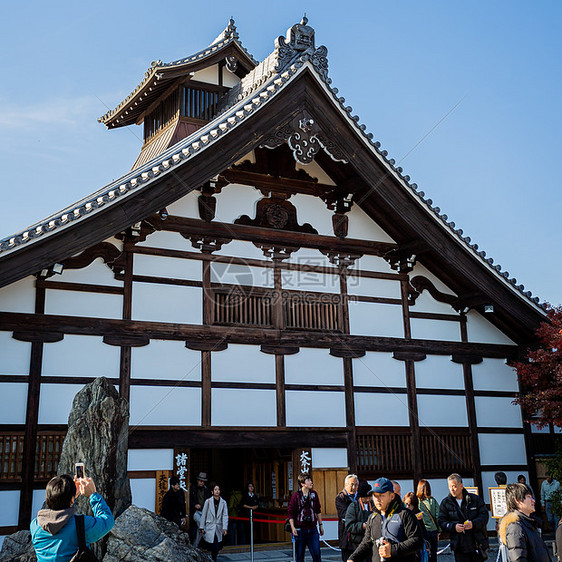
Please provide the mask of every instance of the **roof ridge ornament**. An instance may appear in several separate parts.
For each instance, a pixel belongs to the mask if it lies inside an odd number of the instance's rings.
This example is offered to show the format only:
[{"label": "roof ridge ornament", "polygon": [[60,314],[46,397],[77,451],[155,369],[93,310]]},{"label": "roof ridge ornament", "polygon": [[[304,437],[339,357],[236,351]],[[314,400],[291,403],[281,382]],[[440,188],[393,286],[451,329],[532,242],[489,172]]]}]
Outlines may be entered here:
[{"label": "roof ridge ornament", "polygon": [[276,62],[275,71],[280,72],[297,58],[304,63],[309,59],[321,76],[323,80],[330,81],[327,77],[328,71],[327,48],[321,45],[317,50],[315,47],[315,29],[308,25],[308,19],[305,14],[300,23],[295,24],[288,29],[285,37],[280,35],[275,41],[275,54]]},{"label": "roof ridge ornament", "polygon": [[239,34],[236,27],[234,18],[231,16],[230,20],[225,28],[210,45],[213,45],[223,40],[235,39],[239,39]]}]

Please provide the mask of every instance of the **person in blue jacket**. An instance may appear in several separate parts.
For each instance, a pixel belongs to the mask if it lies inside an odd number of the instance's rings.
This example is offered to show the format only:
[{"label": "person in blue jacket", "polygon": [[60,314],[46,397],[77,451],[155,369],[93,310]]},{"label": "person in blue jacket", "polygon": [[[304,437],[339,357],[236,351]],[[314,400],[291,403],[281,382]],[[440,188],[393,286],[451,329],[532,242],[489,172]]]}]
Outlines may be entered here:
[{"label": "person in blue jacket", "polygon": [[89,499],[94,516],[84,516],[85,537],[87,545],[97,541],[107,534],[114,525],[114,518],[108,506],[102,496],[96,492],[95,484],[91,478],[72,479],[68,474],[52,478],[46,486],[46,503],[49,508],[40,510],[30,526],[32,541],[37,557],[38,562],[69,562],[78,549],[78,540],[75,519],[76,509],[73,505],[75,500],[79,495],[83,495]]}]

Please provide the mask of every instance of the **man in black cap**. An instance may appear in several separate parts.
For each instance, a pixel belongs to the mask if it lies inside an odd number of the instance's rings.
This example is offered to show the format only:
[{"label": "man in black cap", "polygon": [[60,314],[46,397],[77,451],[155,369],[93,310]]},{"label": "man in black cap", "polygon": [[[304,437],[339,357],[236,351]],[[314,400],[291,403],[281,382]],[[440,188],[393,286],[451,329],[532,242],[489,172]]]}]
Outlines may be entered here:
[{"label": "man in black cap", "polygon": [[375,509],[372,497],[372,486],[367,482],[363,482],[359,485],[358,492],[358,496],[357,500],[351,503],[346,511],[345,520],[345,531],[349,541],[349,548],[346,554],[345,562],[349,557],[357,548],[361,542],[365,534],[368,519]]},{"label": "man in black cap", "polygon": [[359,561],[369,556],[372,562],[379,562],[383,559],[396,559],[400,558],[401,562],[415,562],[417,552],[421,549],[423,542],[422,534],[416,518],[410,510],[405,509],[400,499],[395,496],[392,482],[386,478],[380,478],[374,481],[372,496],[376,510],[369,517],[366,523],[365,535],[357,548],[349,558],[349,562]]},{"label": "man in black cap", "polygon": [[211,493],[206,485],[207,480],[207,474],[204,472],[200,472],[197,477],[197,486],[191,486],[189,494],[191,511],[193,520],[195,523],[195,533],[192,537],[193,544],[196,548],[199,543],[201,536],[198,531],[199,525],[201,519],[203,506],[206,500],[211,497]]}]

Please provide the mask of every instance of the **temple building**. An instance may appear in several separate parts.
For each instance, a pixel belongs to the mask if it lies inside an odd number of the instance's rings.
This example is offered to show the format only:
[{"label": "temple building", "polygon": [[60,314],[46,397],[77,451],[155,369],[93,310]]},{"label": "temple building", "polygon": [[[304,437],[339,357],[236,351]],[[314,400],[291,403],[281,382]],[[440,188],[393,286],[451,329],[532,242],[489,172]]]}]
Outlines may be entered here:
[{"label": "temple building", "polygon": [[[27,527],[44,499],[45,484],[55,471],[74,395],[85,384],[102,375],[111,380],[130,404],[129,470],[134,504],[154,510],[157,505],[157,478],[180,470],[186,488],[200,470],[229,489],[240,489],[251,479],[272,513],[283,510],[300,470],[311,469],[327,515],[334,514],[333,500],[349,470],[368,480],[384,475],[398,480],[406,493],[421,476],[430,479],[437,500],[447,494],[446,477],[456,471],[488,501],[495,471],[503,469],[511,480],[521,472],[535,482],[534,456],[550,446],[552,433],[534,434],[513,402],[519,387],[516,375],[507,362],[521,355],[546,315],[539,301],[492,262],[410,179],[352,111],[328,76],[327,47],[315,45],[315,33],[305,18],[275,40],[272,54],[258,63],[242,45],[233,20],[209,46],[195,54],[170,63],[154,62],[131,94],[99,120],[109,129],[142,123],[145,138],[138,159],[123,177],[0,243],[0,536]],[[284,531],[264,525],[259,529],[260,540],[280,540]],[[334,521],[326,524],[328,539],[336,533]]]}]

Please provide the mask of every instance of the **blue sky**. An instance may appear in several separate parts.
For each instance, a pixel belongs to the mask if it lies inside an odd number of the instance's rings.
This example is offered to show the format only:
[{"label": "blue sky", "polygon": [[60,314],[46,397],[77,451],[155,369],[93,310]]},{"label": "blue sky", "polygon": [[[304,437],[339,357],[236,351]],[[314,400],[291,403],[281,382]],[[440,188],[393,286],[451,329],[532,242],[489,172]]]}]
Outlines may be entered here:
[{"label": "blue sky", "polygon": [[161,5],[141,0],[134,2],[43,2],[11,3],[3,6],[2,60],[0,78],[0,162],[1,172],[0,238],[19,231],[126,173],[140,150],[142,132],[139,127],[107,131],[96,119],[116,105],[139,83],[152,60],[173,61],[207,46],[234,15],[243,44],[260,61],[272,51],[274,39],[306,13],[316,32],[316,43],[328,46],[329,72],[334,84],[360,119],[426,194],[491,257],[535,295],[554,304],[562,303],[561,227],[561,198],[557,170],[562,152],[562,37],[559,32],[562,4],[556,1],[529,2],[369,1],[251,2],[247,1],[202,3],[169,1]]}]

